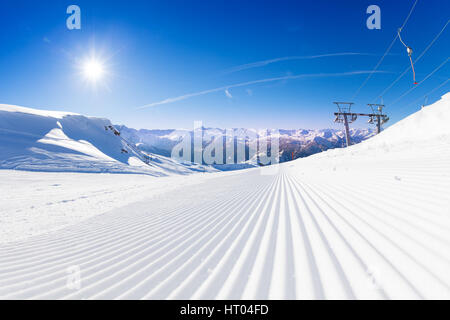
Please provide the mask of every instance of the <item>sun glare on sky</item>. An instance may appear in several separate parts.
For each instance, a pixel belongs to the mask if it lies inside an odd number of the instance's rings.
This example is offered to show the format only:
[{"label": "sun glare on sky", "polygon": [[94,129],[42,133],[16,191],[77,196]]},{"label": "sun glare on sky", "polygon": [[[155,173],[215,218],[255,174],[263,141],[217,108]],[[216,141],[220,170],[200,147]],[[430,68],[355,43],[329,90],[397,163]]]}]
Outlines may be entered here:
[{"label": "sun glare on sky", "polygon": [[92,82],[96,82],[100,80],[103,76],[105,71],[103,65],[99,60],[95,59],[88,59],[90,60],[86,60],[83,64],[83,74],[87,80],[91,81]]}]

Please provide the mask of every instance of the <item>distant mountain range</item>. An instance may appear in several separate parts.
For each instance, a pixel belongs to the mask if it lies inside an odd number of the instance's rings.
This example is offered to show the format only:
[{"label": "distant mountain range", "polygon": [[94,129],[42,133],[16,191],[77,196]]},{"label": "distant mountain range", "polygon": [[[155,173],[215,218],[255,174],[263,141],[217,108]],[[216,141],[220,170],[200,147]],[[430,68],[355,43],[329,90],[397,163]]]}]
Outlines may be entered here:
[{"label": "distant mountain range", "polygon": [[[0,105],[0,169],[64,172],[140,173],[157,176],[224,170],[235,170],[270,164],[270,157],[275,149],[270,140],[265,138],[263,132],[247,129],[224,130],[215,128],[199,128],[194,130],[137,130],[123,126],[113,126],[109,120],[65,112],[47,111],[8,105]],[[340,130],[325,129],[327,130],[279,130],[275,133],[279,140],[278,154],[281,162],[310,155],[333,148],[338,148],[344,146],[344,133]],[[353,143],[361,142],[374,134],[372,130],[361,130],[353,129],[351,133]],[[173,148],[183,142],[182,159],[171,158]],[[185,137],[198,137],[200,134],[203,138],[194,141],[202,141],[202,148],[192,142],[186,144]],[[203,158],[194,157],[194,151],[203,150]],[[225,152],[219,152],[220,145]],[[256,146],[260,149],[257,153]]]},{"label": "distant mountain range", "polygon": [[[317,130],[295,129],[291,130],[279,129],[280,138],[279,142],[280,162],[285,162],[290,160],[309,156],[329,149],[345,147],[345,135],[343,130],[327,129]],[[135,144],[140,150],[169,157],[171,156],[172,149],[187,135],[193,136],[193,130],[177,130],[173,129],[161,130],[135,129],[129,128],[123,125],[114,126],[120,131],[121,135],[131,143]],[[375,134],[375,131],[371,129],[350,129],[352,143],[355,144],[367,139]],[[209,144],[208,132],[212,130],[219,134],[224,136],[224,143],[227,143],[225,130],[217,128],[203,128],[204,132],[204,147]],[[235,129],[235,131],[248,132],[250,129]],[[248,142],[255,142],[250,139],[246,142],[248,150]],[[253,131],[252,134],[258,136],[257,132]],[[252,159],[247,158],[248,162],[252,163]]]}]

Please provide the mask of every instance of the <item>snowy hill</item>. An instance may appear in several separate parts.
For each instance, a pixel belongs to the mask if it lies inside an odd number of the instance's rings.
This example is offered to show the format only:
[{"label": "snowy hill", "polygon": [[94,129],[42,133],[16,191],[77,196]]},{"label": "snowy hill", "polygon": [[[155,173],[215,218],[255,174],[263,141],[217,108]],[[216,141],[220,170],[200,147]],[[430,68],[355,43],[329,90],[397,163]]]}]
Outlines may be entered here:
[{"label": "snowy hill", "polygon": [[181,164],[167,158],[157,155],[151,156],[151,160],[147,165],[145,155],[114,133],[114,129],[109,120],[100,118],[88,117],[72,113],[39,110],[9,105],[0,105],[0,169],[8,169],[42,171],[46,171],[133,173],[141,173],[158,176],[163,176],[169,174],[185,174],[197,171],[214,171],[213,169],[190,164]]},{"label": "snowy hill", "polygon": [[[345,149],[333,149],[309,157],[278,165],[231,172],[161,178],[138,175],[62,174],[0,170],[0,200],[5,204],[0,212],[2,242],[0,246],[0,297],[7,299],[400,299],[450,299],[450,113],[450,93],[439,101],[393,125],[376,137]],[[75,269],[82,273],[78,288],[67,287],[68,271]]]},{"label": "snowy hill", "polygon": [[[438,101],[432,105],[428,106],[396,123],[372,138],[359,144],[346,149],[336,150],[329,150],[328,152],[314,156],[313,158],[317,158],[333,156],[363,155],[367,154],[380,153],[387,155],[389,152],[402,151],[406,148],[414,148],[418,149],[441,144],[445,145],[450,142],[450,126],[447,124],[450,123],[450,93],[447,93]],[[439,152],[435,155],[439,156]]]}]

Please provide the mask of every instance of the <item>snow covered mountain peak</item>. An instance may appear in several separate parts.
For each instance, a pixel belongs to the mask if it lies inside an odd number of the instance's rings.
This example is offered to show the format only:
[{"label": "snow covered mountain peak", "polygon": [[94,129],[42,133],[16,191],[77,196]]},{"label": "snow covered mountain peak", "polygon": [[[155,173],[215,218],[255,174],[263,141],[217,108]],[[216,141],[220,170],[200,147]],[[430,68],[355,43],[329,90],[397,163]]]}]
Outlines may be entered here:
[{"label": "snow covered mountain peak", "polygon": [[[333,148],[341,148],[345,143],[345,139],[343,130],[329,129],[321,129],[317,130],[305,129],[279,129],[280,153],[280,162],[292,160],[292,155],[296,158],[304,157]],[[156,129],[142,129],[138,130],[121,125],[115,125],[127,140],[137,145],[141,150],[169,157],[173,148],[187,135],[193,135],[194,130],[182,130],[168,129],[164,130]],[[374,130],[370,129],[351,129],[350,134],[353,143],[358,143],[374,135]],[[204,143],[206,146],[211,142],[210,135],[212,131],[225,137],[228,138],[226,130],[219,128],[196,128],[196,130],[204,130]],[[249,132],[258,134],[263,136],[261,131],[243,128],[234,128],[235,134]],[[249,138],[251,143],[254,138]],[[256,134],[248,135],[254,137]],[[245,144],[245,141],[240,142]]]}]

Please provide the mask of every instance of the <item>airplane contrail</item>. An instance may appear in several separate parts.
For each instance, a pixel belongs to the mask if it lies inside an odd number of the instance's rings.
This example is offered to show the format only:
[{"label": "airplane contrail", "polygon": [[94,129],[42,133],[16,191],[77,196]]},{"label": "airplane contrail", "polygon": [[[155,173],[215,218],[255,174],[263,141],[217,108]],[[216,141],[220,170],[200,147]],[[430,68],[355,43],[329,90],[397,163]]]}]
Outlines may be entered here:
[{"label": "airplane contrail", "polygon": [[[365,71],[357,71],[337,73],[327,73],[305,74],[284,76],[278,77],[268,78],[256,80],[240,83],[215,88],[193,93],[182,95],[177,97],[169,98],[156,102],[144,105],[136,108],[137,109],[142,109],[171,103],[188,99],[193,97],[205,95],[211,93],[227,90],[231,88],[242,87],[257,84],[271,82],[304,78],[313,77],[329,77],[346,76],[363,74],[367,74],[373,72],[364,70]],[[387,73],[389,72],[383,71],[377,71],[374,73]]]},{"label": "airplane contrail", "polygon": [[329,57],[342,56],[365,55],[371,55],[373,54],[365,53],[346,52],[342,53],[336,53],[316,55],[304,56],[293,56],[283,57],[265,60],[241,65],[226,70],[221,74],[228,74],[248,69],[265,66],[274,63],[283,61],[298,60],[304,60],[322,58]]}]

